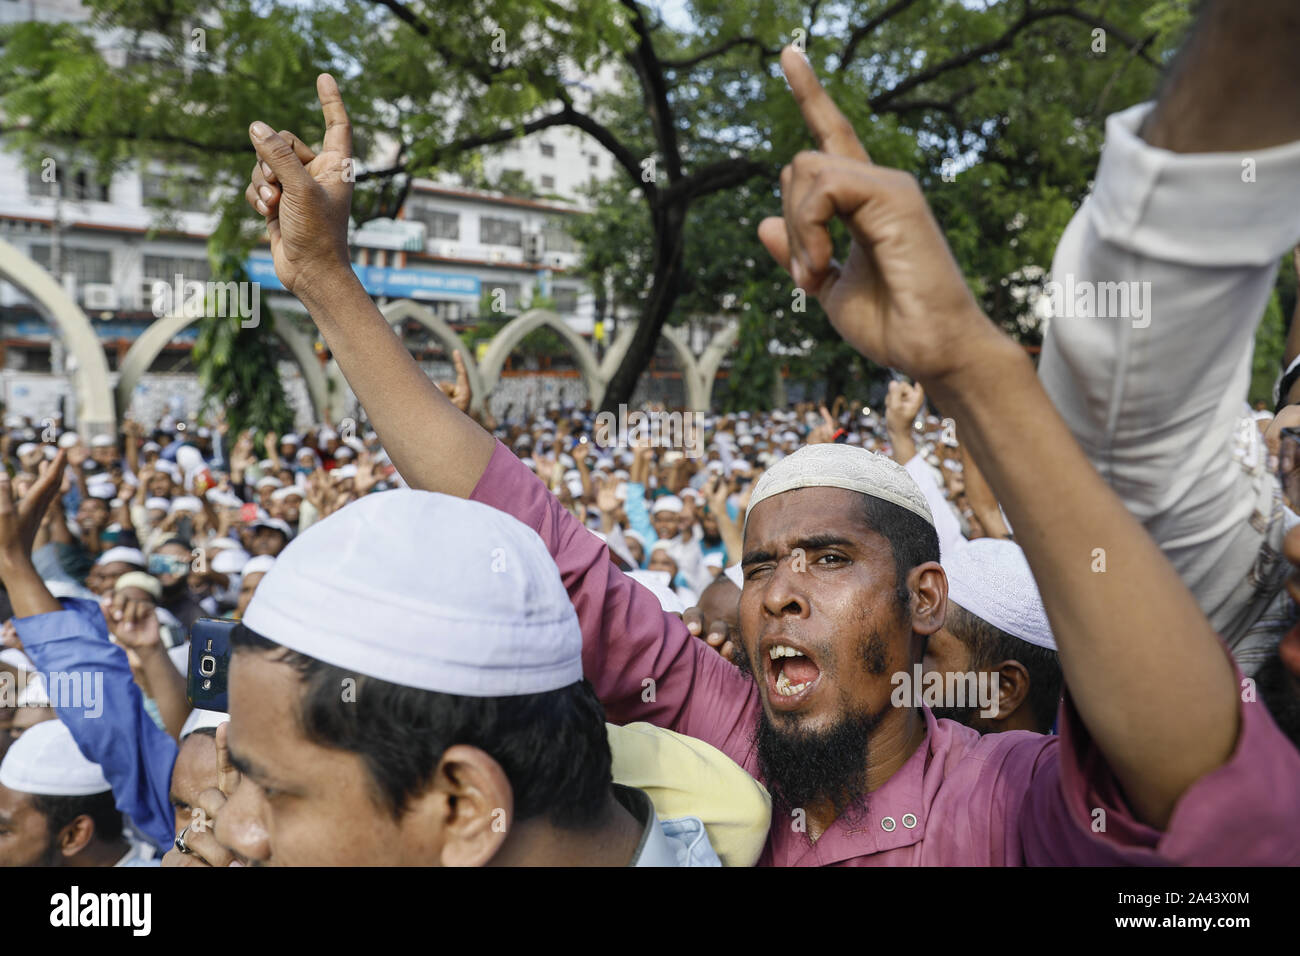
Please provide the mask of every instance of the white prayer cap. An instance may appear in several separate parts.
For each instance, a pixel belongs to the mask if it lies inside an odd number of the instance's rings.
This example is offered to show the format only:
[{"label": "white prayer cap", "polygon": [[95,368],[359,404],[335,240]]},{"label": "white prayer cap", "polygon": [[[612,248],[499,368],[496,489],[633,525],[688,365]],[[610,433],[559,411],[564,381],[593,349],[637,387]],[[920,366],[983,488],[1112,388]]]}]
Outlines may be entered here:
[{"label": "white prayer cap", "polygon": [[207,544],[208,548],[216,550],[225,549],[242,550],[240,543],[233,538],[224,536],[210,540]]},{"label": "white prayer cap", "polygon": [[686,609],[682,601],[672,589],[670,585],[668,572],[661,571],[631,570],[624,573],[651,592],[659,602],[663,611],[681,614]]},{"label": "white prayer cap", "polygon": [[37,450],[39,446],[31,442],[26,442],[19,445],[16,452],[19,457],[25,456],[31,452]]},{"label": "white prayer cap", "polygon": [[1031,571],[1021,548],[1010,541],[982,538],[966,542],[941,561],[949,582],[948,599],[971,614],[1009,634],[1035,646],[1056,650],[1055,642]]},{"label": "white prayer cap", "polygon": [[114,586],[114,592],[127,588],[134,587],[149,593],[155,602],[162,599],[162,585],[158,579],[143,571],[134,571],[122,574],[116,580]]},{"label": "white prayer cap", "polygon": [[288,486],[279,488],[271,494],[272,501],[282,501],[291,496],[303,497],[303,491],[295,485]]},{"label": "white prayer cap", "polygon": [[259,490],[266,487],[278,488],[282,487],[282,482],[278,479],[272,476],[265,476],[257,480],[255,487]]},{"label": "white prayer cap", "polygon": [[172,505],[172,510],[175,511],[197,513],[202,510],[202,503],[199,498],[192,496],[180,496],[173,500]]},{"label": "white prayer cap", "polygon": [[340,481],[355,477],[358,470],[355,464],[337,466],[330,474],[333,481]]},{"label": "white prayer cap", "polygon": [[757,505],[768,498],[790,491],[804,488],[835,487],[857,492],[890,502],[917,515],[933,526],[933,517],[922,493],[909,473],[894,461],[861,448],[833,443],[821,443],[802,447],[774,464],[755,484],[745,524]]},{"label": "white prayer cap", "polygon": [[105,434],[100,434],[92,437],[90,444],[92,448],[111,447],[115,447],[115,442],[112,436]]},{"label": "white prayer cap", "polygon": [[662,512],[681,513],[684,507],[682,500],[675,495],[668,495],[656,499],[652,509],[652,514],[657,514]]},{"label": "white prayer cap", "polygon": [[628,529],[622,532],[625,539],[629,540],[633,540],[640,544],[644,550],[645,544],[645,540],[643,536],[634,530]]},{"label": "white prayer cap", "polygon": [[347,459],[352,458],[355,454],[354,450],[344,444],[332,454],[336,461],[343,461]]},{"label": "white prayer cap", "polygon": [[117,495],[113,484],[109,481],[87,482],[87,492],[90,497],[107,501],[111,501]]},{"label": "white prayer cap", "polygon": [[183,445],[177,449],[175,458],[178,468],[183,469],[187,474],[202,467],[206,464],[200,451],[191,445]]},{"label": "white prayer cap", "polygon": [[327,426],[321,429],[318,434],[318,441],[323,442],[338,438],[338,434],[334,429]]},{"label": "white prayer cap", "polygon": [[207,728],[215,728],[229,721],[229,714],[221,712],[196,708],[192,710],[182,726],[179,739],[183,740],[196,731]]},{"label": "white prayer cap", "polygon": [[288,445],[295,446],[301,443],[300,437],[296,434],[291,433],[285,435],[280,438],[279,443],[282,445]]},{"label": "white prayer cap", "polygon": [[481,697],[525,695],[561,689],[582,680],[582,637],[577,617],[553,559],[537,533],[514,518],[484,504],[430,492],[397,490],[363,498],[310,527],[284,550],[260,584],[243,620],[249,628],[288,648],[333,665],[400,685],[455,695]]},{"label": "white prayer cap", "polygon": [[37,669],[26,653],[15,648],[2,648],[0,652],[0,662],[9,666],[18,671],[33,671]]},{"label": "white prayer cap", "polygon": [[156,441],[148,441],[143,444],[141,451],[146,454],[153,452],[161,452],[161,447]]},{"label": "white prayer cap", "polygon": [[104,552],[96,559],[95,564],[100,566],[113,563],[121,562],[131,564],[143,569],[147,566],[147,561],[142,551],[136,548],[118,546],[109,549]]},{"label": "white prayer cap", "polygon": [[276,560],[275,556],[269,555],[262,555],[251,558],[247,561],[242,568],[241,575],[246,577],[253,574],[263,574],[271,570],[274,565]]},{"label": "white prayer cap", "polygon": [[215,554],[210,563],[212,571],[223,574],[239,574],[251,559],[250,555],[241,549],[224,549]]},{"label": "white prayer cap", "polygon": [[178,479],[180,474],[180,469],[174,462],[162,459],[154,463],[155,470],[163,472],[173,479]]},{"label": "white prayer cap", "polygon": [[260,517],[250,525],[250,529],[256,529],[264,527],[279,531],[287,538],[292,538],[292,531],[287,522],[277,518]]},{"label": "white prayer cap", "polygon": [[58,796],[82,796],[103,793],[112,789],[99,766],[89,760],[81,753],[68,727],[59,720],[49,720],[34,725],[28,729],[11,745],[0,766],[0,784],[13,791],[23,793]]},{"label": "white prayer cap", "polygon": [[78,444],[79,440],[77,433],[69,431],[64,433],[59,436],[57,443],[59,448],[69,448]]}]

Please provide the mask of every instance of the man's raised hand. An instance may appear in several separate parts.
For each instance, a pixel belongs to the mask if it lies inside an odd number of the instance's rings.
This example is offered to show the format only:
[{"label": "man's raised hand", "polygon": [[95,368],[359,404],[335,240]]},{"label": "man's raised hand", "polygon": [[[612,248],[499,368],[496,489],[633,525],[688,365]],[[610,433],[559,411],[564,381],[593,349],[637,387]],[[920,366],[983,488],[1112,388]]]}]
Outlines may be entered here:
[{"label": "man's raised hand", "polygon": [[250,205],[265,217],[277,276],[288,291],[298,294],[303,290],[303,277],[331,270],[350,271],[347,241],[348,215],[355,176],[350,122],[335,80],[328,74],[321,74],[316,82],[326,126],[322,148],[318,155],[289,131],[274,132],[265,123],[254,122],[248,130],[258,157],[245,196]]},{"label": "man's raised hand", "polygon": [[[836,329],[855,349],[880,364],[898,368],[919,379],[944,377],[968,356],[970,343],[997,333],[974,300],[913,175],[874,165],[848,122],[818,82],[807,60],[791,47],[780,58],[788,83],[820,151],[801,151],[781,174],[783,216],[766,218],[759,226],[759,239],[799,285],[816,296]],[[853,245],[843,265],[834,262],[829,222],[837,217],[846,222]]]}]

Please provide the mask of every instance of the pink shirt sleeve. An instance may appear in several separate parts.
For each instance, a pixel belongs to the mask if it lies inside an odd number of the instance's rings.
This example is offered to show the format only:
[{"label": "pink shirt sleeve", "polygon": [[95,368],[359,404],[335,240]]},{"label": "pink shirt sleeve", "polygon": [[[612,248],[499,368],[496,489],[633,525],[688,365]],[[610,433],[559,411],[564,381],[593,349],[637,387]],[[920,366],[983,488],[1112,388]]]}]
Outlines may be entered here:
[{"label": "pink shirt sleeve", "polygon": [[1061,710],[1061,742],[1037,768],[1020,817],[1024,860],[1028,865],[1193,865],[1197,866],[1300,865],[1300,754],[1280,732],[1261,701],[1240,702],[1240,732],[1235,750],[1226,764],[1200,779],[1181,796],[1163,833],[1135,819],[1116,780],[1067,696]]},{"label": "pink shirt sleeve", "polygon": [[500,441],[471,498],[513,516],[539,533],[555,560],[579,620],[583,636],[583,670],[606,709],[607,719],[616,724],[644,721],[697,738],[715,746],[751,772],[756,769],[751,737],[758,715],[758,697],[754,684],[701,640],[692,637],[678,616],[664,612],[655,596],[612,564],[607,546],[579,522]]}]

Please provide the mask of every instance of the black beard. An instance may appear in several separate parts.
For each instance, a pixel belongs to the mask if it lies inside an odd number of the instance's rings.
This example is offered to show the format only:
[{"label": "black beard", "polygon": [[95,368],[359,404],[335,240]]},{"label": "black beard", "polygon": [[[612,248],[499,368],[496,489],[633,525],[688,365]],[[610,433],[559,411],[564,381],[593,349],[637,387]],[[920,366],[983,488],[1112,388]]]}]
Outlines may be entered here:
[{"label": "black beard", "polygon": [[1296,692],[1292,680],[1282,664],[1280,657],[1275,654],[1255,675],[1256,687],[1259,701],[1264,704],[1278,727],[1294,746],[1300,749],[1300,696]]},{"label": "black beard", "polygon": [[[867,806],[867,775],[870,735],[884,714],[850,713],[829,730],[815,733],[800,730],[794,722],[786,730],[774,725],[764,710],[754,734],[761,777],[776,801],[789,811],[826,800],[831,802],[837,817],[853,807],[853,818],[865,813]],[[750,680],[758,681],[742,643],[736,641],[733,661]]]},{"label": "black beard", "polygon": [[775,801],[789,810],[808,807],[824,801],[830,802],[838,819],[853,807],[852,819],[864,816],[868,805],[867,776],[869,761],[869,736],[884,714],[849,713],[828,730],[816,732],[802,730],[792,721],[788,727],[778,727],[764,711],[760,717],[756,738],[759,770]]}]

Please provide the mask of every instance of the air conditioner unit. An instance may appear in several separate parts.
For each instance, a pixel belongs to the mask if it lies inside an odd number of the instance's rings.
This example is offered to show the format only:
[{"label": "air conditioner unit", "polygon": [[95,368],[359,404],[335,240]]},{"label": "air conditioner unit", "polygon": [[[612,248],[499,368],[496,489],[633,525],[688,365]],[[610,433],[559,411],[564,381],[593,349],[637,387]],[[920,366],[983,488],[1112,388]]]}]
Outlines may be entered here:
[{"label": "air conditioner unit", "polygon": [[114,286],[108,284],[88,283],[83,288],[83,304],[90,309],[118,309],[118,298],[117,291]]},{"label": "air conditioner unit", "polygon": [[525,260],[531,262],[536,262],[541,261],[544,248],[544,241],[543,236],[539,233],[528,233],[523,235],[523,255]]},{"label": "air conditioner unit", "polygon": [[499,249],[493,249],[489,254],[490,261],[497,262],[505,261],[506,257],[505,252]]},{"label": "air conditioner unit", "polygon": [[450,242],[443,242],[439,248],[439,254],[445,257],[454,258],[459,256],[459,248],[458,244]]},{"label": "air conditioner unit", "polygon": [[546,255],[546,262],[550,267],[563,268],[565,267],[564,255],[557,253],[551,253]]}]

